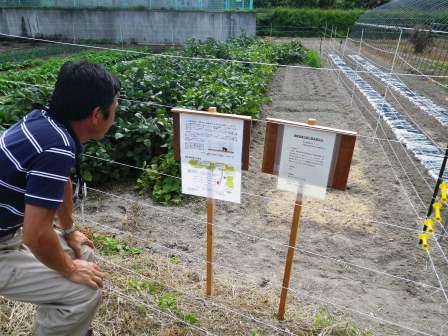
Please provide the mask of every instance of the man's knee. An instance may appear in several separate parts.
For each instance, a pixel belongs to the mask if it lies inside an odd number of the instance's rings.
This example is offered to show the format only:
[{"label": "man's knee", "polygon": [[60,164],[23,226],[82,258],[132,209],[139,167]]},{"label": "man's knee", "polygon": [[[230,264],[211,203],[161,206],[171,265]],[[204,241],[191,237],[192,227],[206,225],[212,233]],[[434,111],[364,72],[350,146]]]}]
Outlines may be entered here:
[{"label": "man's knee", "polygon": [[35,335],[39,336],[80,335],[84,335],[90,326],[101,300],[102,294],[101,289],[93,289],[83,285],[73,284],[63,301],[63,304],[56,304],[56,306],[48,305],[39,306],[37,312],[35,327]]},{"label": "man's knee", "polygon": [[88,301],[89,309],[90,307],[93,311],[96,310],[100,303],[102,298],[102,290],[100,289],[91,289],[90,298]]},{"label": "man's knee", "polygon": [[94,289],[86,286],[80,285],[78,289],[78,293],[73,294],[78,297],[76,304],[73,305],[79,309],[74,309],[79,313],[84,314],[90,314],[96,310],[101,301],[102,293],[101,289]]}]

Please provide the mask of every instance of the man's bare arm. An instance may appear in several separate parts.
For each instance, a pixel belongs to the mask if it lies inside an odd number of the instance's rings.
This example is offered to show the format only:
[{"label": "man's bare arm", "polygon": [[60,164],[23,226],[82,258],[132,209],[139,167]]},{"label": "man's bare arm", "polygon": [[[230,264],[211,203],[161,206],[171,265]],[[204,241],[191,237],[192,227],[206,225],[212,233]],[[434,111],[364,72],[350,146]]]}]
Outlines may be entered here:
[{"label": "man's bare arm", "polygon": [[68,229],[72,227],[73,223],[73,219],[72,215],[73,209],[73,188],[71,179],[68,179],[64,189],[63,202],[57,211],[58,220],[60,225],[62,229]]},{"label": "man's bare arm", "polygon": [[55,210],[51,209],[42,208],[30,205],[26,205],[25,212],[23,230],[23,243],[27,246],[38,260],[48,267],[64,275],[65,277],[74,282],[87,285],[93,288],[102,287],[102,274],[99,269],[95,264],[81,260],[73,260],[63,249],[60,243],[57,235],[53,228],[53,221],[55,214]]}]

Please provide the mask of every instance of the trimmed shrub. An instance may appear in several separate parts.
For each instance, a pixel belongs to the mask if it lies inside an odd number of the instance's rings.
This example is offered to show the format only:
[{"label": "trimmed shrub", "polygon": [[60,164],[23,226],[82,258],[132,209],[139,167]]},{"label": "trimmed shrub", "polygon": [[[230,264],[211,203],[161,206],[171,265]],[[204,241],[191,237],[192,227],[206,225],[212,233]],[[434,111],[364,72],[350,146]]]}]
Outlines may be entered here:
[{"label": "trimmed shrub", "polygon": [[351,28],[357,20],[365,11],[359,9],[349,10],[327,10],[299,8],[276,8],[274,9],[265,9],[257,11],[257,25],[258,35],[263,36],[273,35],[274,36],[289,36],[312,37],[323,36],[324,33],[330,34],[331,27],[335,28],[338,36],[345,37],[347,30]]}]

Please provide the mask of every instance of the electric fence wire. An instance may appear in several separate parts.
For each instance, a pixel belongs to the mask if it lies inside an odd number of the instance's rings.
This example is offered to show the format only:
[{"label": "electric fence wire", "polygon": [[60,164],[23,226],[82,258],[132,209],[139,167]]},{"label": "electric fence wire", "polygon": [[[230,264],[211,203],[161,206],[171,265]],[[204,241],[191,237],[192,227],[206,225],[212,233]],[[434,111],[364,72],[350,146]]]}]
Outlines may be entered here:
[{"label": "electric fence wire", "polygon": [[[248,319],[253,321],[260,325],[262,325],[283,334],[298,336],[298,335],[288,330],[277,327],[272,324],[258,318],[257,318],[250,313],[246,311],[242,312],[229,307],[216,301],[209,299],[193,295],[183,291],[177,288],[170,286],[152,278],[150,279],[156,282],[160,285],[170,290],[174,291],[191,298],[195,300],[200,300],[205,304],[209,304],[236,315],[242,318]],[[103,262],[107,264],[112,265],[117,268],[124,270],[130,273],[138,276],[143,279],[148,279],[148,276],[134,270],[130,269],[104,258],[97,254],[97,258]]]},{"label": "electric fence wire", "polygon": [[122,290],[119,289],[115,286],[109,284],[105,287],[107,291],[123,299],[128,302],[134,303],[149,309],[154,312],[169,319],[177,321],[177,322],[185,325],[194,330],[200,331],[200,332],[206,334],[204,335],[219,336],[216,334],[211,332],[205,328],[195,325],[185,320],[180,318],[173,313],[170,313],[166,311],[156,308],[156,305],[152,305],[147,302],[147,300],[139,299],[133,296],[126,293]]},{"label": "electric fence wire", "polygon": [[[123,166],[141,171],[145,171],[147,169],[144,167],[139,167],[132,165],[123,163],[109,159],[102,158],[88,154],[81,154],[84,156],[94,159],[109,163]],[[368,220],[368,222],[378,223],[382,225],[394,227],[404,230],[414,232],[419,232],[419,231],[398,225],[387,222],[381,221],[372,220]],[[248,192],[242,192],[242,194],[253,197],[262,198],[275,202],[279,200],[276,198],[264,195],[255,194]],[[155,174],[180,180],[182,180],[181,176],[177,176],[159,172],[154,172]],[[322,212],[332,213],[333,210],[322,209]],[[442,237],[448,238],[447,236],[440,235]],[[419,219],[423,219],[423,217],[419,217]]]},{"label": "electric fence wire", "polygon": [[[301,253],[315,257],[335,261],[338,265],[342,265],[348,269],[351,267],[357,268],[372,273],[392,278],[401,281],[414,284],[415,286],[435,290],[436,292],[442,290],[438,287],[410,279],[404,277],[398,276],[382,271],[380,271],[367,267],[348,262],[340,258],[331,257],[318,253],[304,249],[299,249],[296,247],[291,247]],[[228,226],[220,225],[214,225],[216,228],[226,230],[252,238],[271,243],[274,245],[280,245],[285,247],[289,247],[285,244],[282,244],[265,238],[230,228]],[[87,219],[82,216],[76,215],[75,217],[82,221],[86,221],[94,225],[90,228],[101,228],[106,232],[113,232],[123,234],[127,232],[89,219]],[[151,246],[153,246],[170,251],[172,253],[180,254],[190,259],[200,262],[203,262],[186,252],[154,242],[151,242]],[[223,265],[214,261],[210,263],[227,271],[245,275],[247,277],[258,280],[255,276],[237,271],[232,267]],[[137,240],[147,246],[148,241],[132,234],[133,239]],[[279,284],[272,288],[281,289],[285,288]],[[279,252],[279,250],[271,246],[274,251]]]},{"label": "electric fence wire", "polygon": [[[445,76],[429,75],[425,74],[407,62],[403,57],[403,55],[406,56],[410,56],[407,54],[402,52],[398,52],[398,57],[402,59],[402,61],[406,62],[409,67],[411,67],[412,70],[417,71],[420,75],[429,77],[428,78],[428,79],[433,78],[445,78]],[[367,42],[363,39],[358,41],[353,39],[349,38],[353,43],[360,43],[370,48],[380,52],[390,54],[394,54],[394,52],[377,47]],[[448,85],[438,82],[435,83],[439,85],[446,88],[447,86]],[[434,61],[431,59],[427,59],[427,61]]]},{"label": "electric fence wire", "polygon": [[[137,169],[144,171],[146,169],[143,167],[137,167],[129,164],[107,159],[102,158],[87,154],[83,154],[84,156],[94,158],[100,160],[105,161],[119,165]],[[357,134],[358,137],[366,139],[382,141],[389,142],[387,143],[394,142],[400,144],[402,143],[397,140],[386,138],[375,137],[359,134]],[[153,105],[169,108],[173,108],[175,106],[168,105],[164,105],[152,102],[148,102],[135,100],[131,100],[123,98],[121,100],[129,101],[135,103]],[[158,174],[169,177],[176,178],[180,179],[180,177],[162,173],[157,172]],[[35,86],[34,84],[29,84],[24,82],[12,81],[8,81],[8,82],[21,84]],[[416,167],[416,163],[414,161],[410,156],[410,155],[406,150],[406,154],[407,154],[412,164]],[[252,119],[252,121],[267,123],[268,121],[264,120],[258,119]],[[403,107],[397,98],[392,94],[393,98]],[[242,193],[251,196],[260,196],[244,192]],[[434,157],[438,157],[442,158],[445,155],[434,155]],[[420,175],[424,180],[422,173],[417,169]],[[386,225],[393,225],[390,223],[386,223]],[[430,187],[426,181],[425,179],[425,183]],[[275,121],[269,121],[270,122],[275,123]]]},{"label": "electric fence wire", "polygon": [[[298,248],[298,247],[282,243],[263,237],[242,231],[226,225],[220,224],[212,224],[219,229],[224,229],[234,233],[243,235],[255,239],[267,242],[273,245],[289,248],[291,248],[300,252],[317,257],[334,261],[340,264],[357,268],[366,271],[414,284],[423,287],[437,289],[437,287],[403,277],[388,273],[388,272],[378,270],[368,267],[345,261],[340,258],[336,258],[312,251]],[[98,189],[89,187],[88,190],[92,191],[112,197],[128,202],[135,203],[145,207],[155,209],[159,211],[162,209],[153,206],[148,203],[121,196]],[[167,216],[182,218],[184,220],[195,223],[200,224],[196,219],[192,219],[191,216],[174,214],[169,210],[163,210],[163,211],[167,213]]]},{"label": "electric fence wire", "polygon": [[[424,73],[411,64],[403,57],[401,53],[398,53],[397,56],[398,58],[414,71],[418,73],[418,76],[414,76],[417,77],[422,77],[426,78],[435,84],[445,89],[448,87],[448,84],[444,84],[434,79],[436,78],[445,79],[448,77],[445,75],[429,75]],[[396,53],[388,50],[382,49],[362,40],[359,41],[348,38],[355,43],[359,43],[377,51],[384,53],[390,54],[394,54]],[[401,73],[396,72],[392,73],[398,77],[403,76]]]},{"label": "electric fence wire", "polygon": [[[402,324],[384,319],[362,311],[351,308],[351,307],[335,303],[327,299],[325,300],[320,297],[314,296],[303,291],[296,291],[289,289],[290,292],[295,293],[296,296],[304,296],[313,299],[313,301],[317,301],[324,302],[328,305],[334,306],[338,309],[351,312],[364,317],[373,321],[401,328],[401,329],[428,336],[434,336],[434,335],[406,326]],[[155,281],[163,286],[186,296],[203,301],[204,304],[209,303],[244,318],[250,319],[256,322],[273,329],[291,335],[296,335],[288,330],[282,330],[275,326],[252,316],[251,314],[245,315],[246,312],[242,313],[212,300],[194,296],[188,293],[180,291],[179,289],[169,286],[151,278],[151,280]],[[111,261],[101,257],[99,257],[103,262],[126,271],[139,277],[142,279],[148,279],[148,276],[136,271],[117,264]]]},{"label": "electric fence wire", "polygon": [[[175,108],[180,106],[161,104],[156,102],[150,101],[143,101],[121,97],[119,97],[119,100],[133,103],[138,104],[153,106],[163,107],[169,109]],[[26,82],[20,81],[16,81],[8,80],[0,78],[0,82],[1,81],[13,84],[18,84],[26,86],[35,87],[41,87],[49,89],[53,88],[52,86],[37,84],[31,84]],[[359,134],[357,132],[357,137],[373,140],[377,140],[391,142],[396,142],[401,144],[401,141],[387,138],[381,138],[376,136]],[[257,122],[268,123],[281,124],[275,121],[268,121],[263,119],[251,118],[251,121]],[[446,155],[441,154],[439,155],[433,155],[433,157],[438,157],[442,158]],[[434,145],[438,147],[442,152],[442,148],[434,142]]]}]

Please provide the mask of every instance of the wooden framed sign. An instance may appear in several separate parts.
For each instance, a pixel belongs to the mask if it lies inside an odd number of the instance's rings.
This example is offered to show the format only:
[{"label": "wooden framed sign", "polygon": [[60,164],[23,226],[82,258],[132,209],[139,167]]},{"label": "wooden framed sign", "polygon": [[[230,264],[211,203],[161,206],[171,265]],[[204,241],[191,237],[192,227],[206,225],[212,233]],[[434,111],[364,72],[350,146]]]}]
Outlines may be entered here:
[{"label": "wooden framed sign", "polygon": [[328,186],[336,189],[345,190],[356,140],[356,133],[342,130],[318,126],[315,119],[309,119],[307,124],[278,119],[268,118],[267,121],[262,172],[278,176],[278,189],[296,192],[296,196],[286,259],[278,312],[277,318],[284,321],[285,315],[287,298],[297,240],[299,233],[300,218],[303,205],[303,196],[310,196],[320,198],[324,197]]},{"label": "wooden framed sign", "polygon": [[182,175],[182,192],[187,194],[240,203],[241,181],[241,172],[248,169],[249,161],[249,148],[251,121],[251,117],[211,112],[206,112],[177,108],[172,109],[174,120],[174,146],[176,159],[181,161]]},{"label": "wooden framed sign", "polygon": [[182,192],[193,195],[207,197],[207,223],[206,294],[210,296],[213,294],[213,282],[214,274],[213,267],[214,251],[213,236],[215,199],[223,200],[240,203],[241,181],[241,170],[248,170],[249,164],[249,148],[251,125],[251,117],[217,113],[215,108],[209,108],[209,112],[205,112],[173,107],[174,141],[175,158],[181,161],[182,177]]},{"label": "wooden framed sign", "polygon": [[305,185],[304,195],[322,198],[327,187],[342,190],[346,189],[347,182],[356,140],[356,133],[349,131],[272,118],[267,118],[266,133],[262,171],[266,173],[279,176],[278,187],[283,190],[297,191],[297,184]]}]

